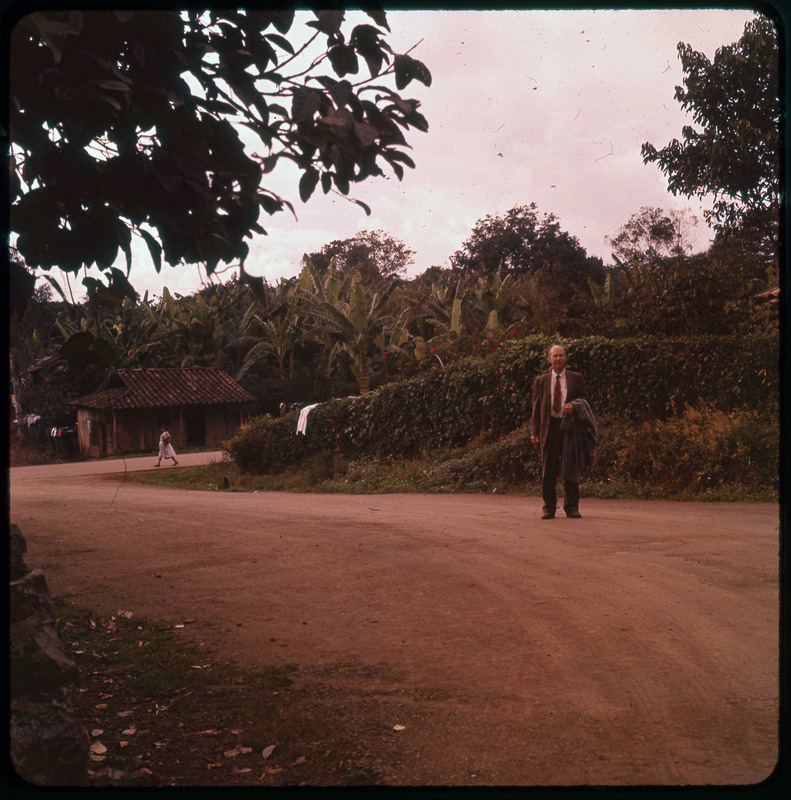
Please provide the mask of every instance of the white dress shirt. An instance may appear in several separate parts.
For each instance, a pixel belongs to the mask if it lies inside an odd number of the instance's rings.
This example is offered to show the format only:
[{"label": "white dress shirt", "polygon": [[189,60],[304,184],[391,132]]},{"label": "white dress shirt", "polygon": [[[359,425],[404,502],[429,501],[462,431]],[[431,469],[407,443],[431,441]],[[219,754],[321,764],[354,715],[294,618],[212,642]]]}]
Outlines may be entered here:
[{"label": "white dress shirt", "polygon": [[[552,416],[561,417],[563,416],[563,409],[566,403],[567,389],[567,385],[565,372],[565,368],[561,373],[557,374],[552,370],[551,375],[552,377],[550,389],[550,412]],[[561,396],[560,413],[556,415],[552,412],[552,408],[554,399],[555,383],[558,377],[560,378]]]}]

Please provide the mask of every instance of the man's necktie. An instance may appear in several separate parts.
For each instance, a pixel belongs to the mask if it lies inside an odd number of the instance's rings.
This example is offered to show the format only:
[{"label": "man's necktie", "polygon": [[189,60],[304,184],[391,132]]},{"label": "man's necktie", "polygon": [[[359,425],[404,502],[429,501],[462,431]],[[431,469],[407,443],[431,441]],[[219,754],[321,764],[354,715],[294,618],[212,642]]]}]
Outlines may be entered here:
[{"label": "man's necktie", "polygon": [[552,410],[553,415],[558,416],[561,412],[561,395],[560,376],[558,373],[555,378],[555,383]]}]

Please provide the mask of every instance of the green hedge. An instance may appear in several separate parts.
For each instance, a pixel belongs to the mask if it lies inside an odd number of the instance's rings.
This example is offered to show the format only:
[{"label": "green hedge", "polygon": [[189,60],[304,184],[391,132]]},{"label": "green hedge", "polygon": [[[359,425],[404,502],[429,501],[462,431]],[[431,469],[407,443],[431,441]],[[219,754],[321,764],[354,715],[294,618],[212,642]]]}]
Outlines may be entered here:
[{"label": "green hedge", "polygon": [[[309,413],[306,435],[296,435],[296,413],[281,418],[259,417],[242,427],[225,446],[242,471],[261,474],[298,462],[305,456],[320,453],[362,454],[405,457],[423,455],[467,443],[480,434],[498,438],[515,432],[530,420],[533,380],[548,368],[547,353],[552,341],[545,337],[530,337],[508,342],[486,359],[464,359],[412,379],[387,385],[364,396],[324,402]],[[771,337],[709,337],[674,339],[609,340],[593,337],[564,342],[569,356],[568,368],[583,372],[595,415],[633,424],[671,419],[702,403],[714,411],[747,410],[775,416],[778,410],[778,339]]]},{"label": "green hedge", "polygon": [[[678,415],[687,407],[703,401],[718,409],[727,410],[744,407],[771,413],[778,410],[779,339],[771,336],[702,336],[681,338],[655,338],[614,340],[592,337],[565,342],[569,357],[568,368],[582,372],[585,377],[593,410],[605,414],[621,414],[632,420],[665,418]],[[546,354],[551,340],[530,338],[505,344],[495,355],[514,384],[519,385],[523,374],[536,374],[547,369]]]}]

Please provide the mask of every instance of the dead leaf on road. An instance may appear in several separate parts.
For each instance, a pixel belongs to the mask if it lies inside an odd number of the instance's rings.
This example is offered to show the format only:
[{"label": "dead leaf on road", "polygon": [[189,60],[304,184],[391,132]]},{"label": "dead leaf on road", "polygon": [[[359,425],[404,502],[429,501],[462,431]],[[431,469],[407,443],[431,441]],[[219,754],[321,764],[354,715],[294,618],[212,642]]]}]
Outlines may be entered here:
[{"label": "dead leaf on road", "polygon": [[262,774],[261,779],[268,775],[275,775],[283,772],[283,768],[277,767],[267,767]]},{"label": "dead leaf on road", "polygon": [[90,750],[90,759],[94,761],[103,761],[107,752],[107,748],[98,740],[91,745]]},{"label": "dead leaf on road", "polygon": [[232,758],[237,756],[240,754],[246,754],[252,752],[252,747],[244,747],[238,744],[236,747],[223,753],[226,758]]}]

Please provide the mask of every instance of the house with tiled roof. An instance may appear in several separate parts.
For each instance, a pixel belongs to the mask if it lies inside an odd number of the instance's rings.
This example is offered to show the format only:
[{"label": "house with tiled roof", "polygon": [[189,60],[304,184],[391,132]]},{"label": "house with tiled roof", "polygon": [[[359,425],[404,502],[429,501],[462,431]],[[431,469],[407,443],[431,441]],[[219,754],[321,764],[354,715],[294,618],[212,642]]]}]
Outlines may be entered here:
[{"label": "house with tiled roof", "polygon": [[77,409],[80,454],[97,457],[138,452],[157,452],[161,425],[167,425],[175,450],[219,448],[224,440],[232,436],[244,418],[245,408],[256,399],[225,372],[214,368],[160,368],[156,369],[120,369],[114,372],[104,389],[76,399],[72,403]]}]

